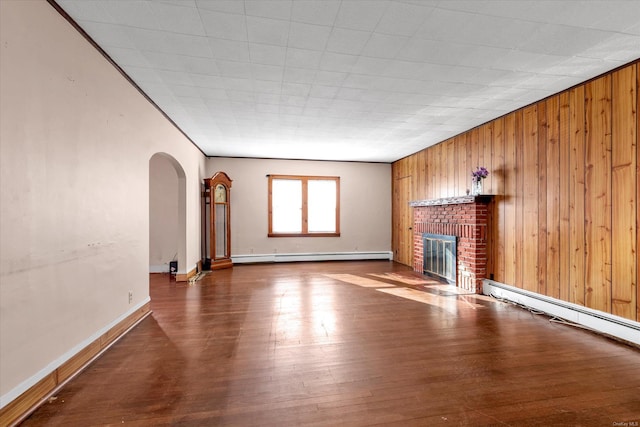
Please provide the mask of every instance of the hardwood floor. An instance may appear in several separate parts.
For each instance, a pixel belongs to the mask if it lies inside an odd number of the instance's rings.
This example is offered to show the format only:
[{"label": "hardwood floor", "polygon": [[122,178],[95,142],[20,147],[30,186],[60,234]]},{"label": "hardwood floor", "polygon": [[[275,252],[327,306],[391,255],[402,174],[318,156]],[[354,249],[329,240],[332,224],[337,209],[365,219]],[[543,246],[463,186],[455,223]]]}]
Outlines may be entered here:
[{"label": "hardwood floor", "polygon": [[25,421],[24,426],[87,426],[102,425],[165,426],[339,426],[389,425],[406,426],[459,425],[524,425],[637,426],[640,421],[640,350],[579,329],[550,321],[547,317],[483,296],[460,294],[454,288],[425,279],[404,266],[386,261],[243,265],[214,272],[192,285],[171,281],[168,275],[151,275],[152,314]]}]

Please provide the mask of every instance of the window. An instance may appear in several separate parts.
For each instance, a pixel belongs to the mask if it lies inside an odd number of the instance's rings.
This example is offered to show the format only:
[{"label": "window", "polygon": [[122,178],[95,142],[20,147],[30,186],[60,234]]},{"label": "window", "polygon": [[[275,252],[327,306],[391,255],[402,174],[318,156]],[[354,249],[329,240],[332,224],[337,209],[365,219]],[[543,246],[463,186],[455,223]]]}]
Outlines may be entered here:
[{"label": "window", "polygon": [[269,237],[292,237],[313,236],[317,237],[340,236],[339,215],[339,177],[269,175],[269,205],[268,209],[269,227],[268,233]]}]

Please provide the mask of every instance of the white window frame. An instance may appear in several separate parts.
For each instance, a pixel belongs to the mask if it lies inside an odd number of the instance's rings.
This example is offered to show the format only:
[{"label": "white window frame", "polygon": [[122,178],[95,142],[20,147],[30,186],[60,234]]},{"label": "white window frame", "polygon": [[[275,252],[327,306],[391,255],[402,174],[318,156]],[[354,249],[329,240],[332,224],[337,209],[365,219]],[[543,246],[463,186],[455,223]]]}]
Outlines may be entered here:
[{"label": "white window frame", "polygon": [[[312,176],[290,175],[268,175],[268,237],[340,237],[340,178],[335,176]],[[292,180],[301,181],[302,202],[301,213],[301,232],[275,232],[273,229],[273,180]],[[308,227],[308,219],[309,215],[308,210],[309,206],[308,199],[308,183],[315,180],[324,181],[333,180],[336,184],[335,232],[309,232]]]}]

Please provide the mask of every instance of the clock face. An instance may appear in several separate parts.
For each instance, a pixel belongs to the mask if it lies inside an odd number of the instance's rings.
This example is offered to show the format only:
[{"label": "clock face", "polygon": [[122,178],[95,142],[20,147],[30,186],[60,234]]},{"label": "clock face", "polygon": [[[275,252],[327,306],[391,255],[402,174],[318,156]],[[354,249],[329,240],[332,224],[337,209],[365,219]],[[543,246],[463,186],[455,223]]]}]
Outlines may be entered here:
[{"label": "clock face", "polygon": [[214,202],[219,203],[225,203],[227,200],[227,193],[226,188],[225,186],[221,184],[217,184],[214,191]]}]

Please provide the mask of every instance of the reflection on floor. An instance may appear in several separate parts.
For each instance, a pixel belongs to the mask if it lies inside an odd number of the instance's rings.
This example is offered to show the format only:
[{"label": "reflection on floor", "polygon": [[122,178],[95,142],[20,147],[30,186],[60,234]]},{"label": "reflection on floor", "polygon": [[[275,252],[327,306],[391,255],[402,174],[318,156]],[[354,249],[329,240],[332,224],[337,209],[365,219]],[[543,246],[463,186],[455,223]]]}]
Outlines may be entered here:
[{"label": "reflection on floor", "polygon": [[474,294],[450,284],[444,283],[426,276],[416,277],[415,273],[394,273],[371,273],[366,275],[375,277],[382,280],[377,280],[352,274],[325,274],[325,276],[340,281],[368,288],[374,288],[378,291],[388,294],[437,307],[451,314],[457,314],[458,310],[466,308],[475,310],[484,306],[477,303],[477,299],[492,301],[484,296]]}]

